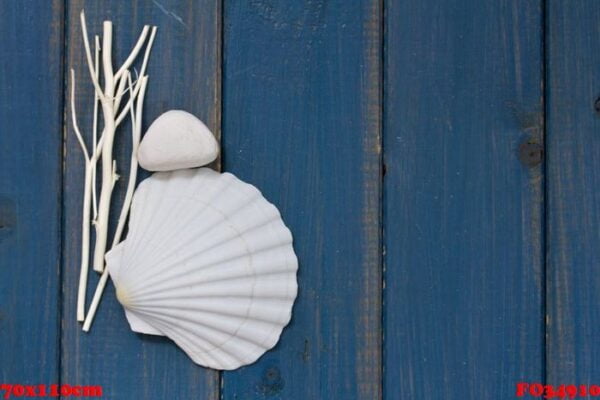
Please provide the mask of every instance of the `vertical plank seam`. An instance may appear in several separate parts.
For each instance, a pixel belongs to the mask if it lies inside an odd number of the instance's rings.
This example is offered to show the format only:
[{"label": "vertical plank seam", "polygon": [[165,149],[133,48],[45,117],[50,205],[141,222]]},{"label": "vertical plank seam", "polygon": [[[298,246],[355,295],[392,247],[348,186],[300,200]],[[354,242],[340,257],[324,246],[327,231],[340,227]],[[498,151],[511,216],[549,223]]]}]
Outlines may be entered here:
[{"label": "vertical plank seam", "polygon": [[548,339],[549,329],[549,319],[548,310],[551,309],[548,304],[549,300],[548,289],[550,286],[548,280],[551,275],[548,270],[548,214],[548,182],[546,174],[547,170],[549,152],[547,147],[548,103],[546,98],[548,83],[548,39],[547,34],[548,6],[545,0],[541,0],[541,38],[542,42],[541,46],[542,56],[541,70],[542,80],[541,84],[542,108],[543,112],[542,125],[543,160],[542,167],[542,208],[543,218],[542,223],[541,244],[543,251],[542,259],[543,287],[542,293],[543,321],[543,331],[542,343],[543,347],[542,362],[542,376],[545,385],[549,380],[549,372],[548,360],[550,360],[548,353],[549,351]]},{"label": "vertical plank seam", "polygon": [[385,337],[386,327],[386,304],[385,300],[386,290],[386,234],[385,230],[386,204],[386,188],[385,181],[386,169],[385,156],[386,98],[386,56],[387,2],[384,0],[380,0],[381,17],[380,26],[380,55],[381,59],[380,68],[381,91],[380,100],[381,129],[380,138],[381,147],[380,162],[380,242],[381,253],[380,257],[381,269],[381,320],[380,324],[381,330],[381,353],[380,351],[381,375],[380,379],[381,385],[382,400],[386,398],[385,388],[386,389],[385,369],[386,343]]},{"label": "vertical plank seam", "polygon": [[363,32],[366,47],[364,56],[368,65],[365,75],[367,84],[364,108],[366,132],[363,151],[366,158],[363,168],[364,179],[363,232],[365,243],[363,264],[366,269],[364,277],[367,286],[364,298],[373,298],[366,303],[359,304],[359,313],[370,315],[375,312],[374,317],[366,319],[366,331],[361,333],[364,337],[363,348],[368,349],[364,354],[359,349],[358,359],[359,365],[366,366],[367,371],[359,367],[357,371],[368,378],[364,383],[358,380],[360,396],[366,398],[381,399],[383,395],[382,380],[382,308],[382,214],[381,210],[382,200],[382,58],[382,10],[383,0],[369,0],[364,3],[369,10],[363,13],[369,17],[364,21]]},{"label": "vertical plank seam", "polygon": [[[59,159],[61,163],[60,173],[59,226],[58,238],[59,246],[59,254],[58,281],[57,289],[58,293],[57,306],[58,342],[57,383],[60,387],[62,384],[62,366],[63,348],[62,344],[63,332],[63,280],[64,258],[64,228],[65,224],[64,199],[64,183],[66,167],[66,142],[68,126],[66,120],[67,116],[67,112],[65,99],[68,88],[67,73],[67,64],[68,50],[67,46],[68,26],[67,20],[68,16],[68,0],[62,0],[62,34],[61,32],[62,49],[61,65],[62,85],[60,104],[60,110],[62,113],[62,136]],[[63,396],[59,393],[59,400]]]}]

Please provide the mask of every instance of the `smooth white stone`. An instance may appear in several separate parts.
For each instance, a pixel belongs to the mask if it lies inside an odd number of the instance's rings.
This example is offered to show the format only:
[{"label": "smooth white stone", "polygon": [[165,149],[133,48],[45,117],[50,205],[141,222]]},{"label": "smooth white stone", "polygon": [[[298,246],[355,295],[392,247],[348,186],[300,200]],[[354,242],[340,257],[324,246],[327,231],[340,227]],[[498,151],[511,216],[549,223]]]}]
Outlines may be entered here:
[{"label": "smooth white stone", "polygon": [[158,117],[149,127],[140,144],[137,155],[140,166],[149,171],[167,171],[204,166],[215,160],[219,153],[219,145],[211,131],[207,128],[205,124],[193,115],[187,112],[179,110],[171,110]]}]

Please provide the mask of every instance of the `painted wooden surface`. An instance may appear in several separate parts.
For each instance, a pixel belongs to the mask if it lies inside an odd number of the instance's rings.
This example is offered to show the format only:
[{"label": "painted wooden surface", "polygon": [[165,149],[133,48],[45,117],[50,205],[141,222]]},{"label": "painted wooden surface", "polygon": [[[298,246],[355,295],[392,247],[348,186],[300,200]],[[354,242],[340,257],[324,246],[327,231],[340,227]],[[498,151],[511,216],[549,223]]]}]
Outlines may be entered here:
[{"label": "painted wooden surface", "polygon": [[447,2],[386,0],[386,72],[384,133],[385,191],[384,211],[385,263],[385,399],[513,399],[517,381],[543,382],[544,349],[543,185],[542,166],[525,166],[519,159],[519,145],[525,141],[542,143],[543,126],[542,59],[542,13],[540,1]]},{"label": "painted wooden surface", "polygon": [[[111,283],[104,296],[91,332],[85,335],[75,319],[80,247],[80,227],[83,175],[83,159],[69,122],[65,146],[64,194],[63,290],[61,380],[66,383],[103,385],[104,397],[112,399],[189,399],[218,399],[218,373],[195,366],[183,352],[166,339],[132,333],[114,294],[114,288]],[[115,65],[122,63],[135,42],[145,23],[159,26],[148,68],[149,82],[144,111],[144,127],[168,109],[185,109],[197,115],[218,134],[220,122],[220,2],[215,0],[191,1],[128,1],[68,1],[66,33],[67,67],[74,68],[78,79],[77,91],[79,122],[91,139],[92,103],[92,87],[86,65],[78,15],[83,7],[86,11],[89,34],[101,34],[102,20],[111,19],[114,26],[113,43]],[[122,199],[127,180],[131,132],[128,124],[118,131],[116,142],[118,169],[122,177],[117,185],[116,198]],[[120,201],[113,201],[113,209],[120,209]],[[97,280],[93,272],[92,289]],[[90,298],[94,289],[88,291]]]},{"label": "painted wooden surface", "polygon": [[600,290],[600,202],[600,136],[599,98],[600,94],[599,52],[600,34],[600,3],[593,1],[580,1],[572,3],[550,1],[547,6],[547,181],[548,217],[547,221],[548,351],[548,382],[555,384],[565,383],[598,384],[600,369]]},{"label": "painted wooden surface", "polygon": [[224,169],[258,186],[281,211],[294,236],[294,245],[300,261],[298,279],[300,288],[292,322],[284,332],[278,345],[255,364],[223,375],[223,399],[381,399],[381,337],[380,324],[381,290],[379,201],[380,191],[380,110],[381,10],[379,1],[261,1],[224,3],[224,54],[223,121]]},{"label": "painted wooden surface", "polygon": [[[598,194],[600,149],[594,134],[600,123],[599,77],[600,5],[594,0],[561,1],[511,0],[480,2],[418,0],[269,0],[25,1],[0,1],[0,298],[0,383],[57,383],[102,385],[106,399],[504,399],[514,397],[516,381],[588,384],[597,383],[600,333]],[[73,134],[64,97],[70,87],[65,72],[72,67],[76,70],[79,122],[90,139],[92,89],[85,68],[78,13],[85,6],[90,33],[99,33],[104,18],[115,22],[115,59],[123,61],[145,22],[160,26],[149,66],[150,80],[144,118],[145,126],[166,109],[181,108],[199,115],[223,140],[223,168],[258,186],[279,209],[293,233],[300,262],[299,293],[293,319],[276,348],[253,365],[222,374],[196,366],[168,340],[131,333],[110,284],[90,334],[83,334],[74,319],[79,259],[83,159]],[[118,209],[127,177],[124,161],[130,149],[129,124],[117,135],[117,159],[123,167],[114,205]]]},{"label": "painted wooden surface", "polygon": [[61,148],[62,124],[62,57],[63,51],[62,30],[63,4],[59,1],[41,3],[23,2],[0,2],[0,125],[0,356],[0,383],[25,383],[56,382],[58,378],[59,357],[60,251]]}]

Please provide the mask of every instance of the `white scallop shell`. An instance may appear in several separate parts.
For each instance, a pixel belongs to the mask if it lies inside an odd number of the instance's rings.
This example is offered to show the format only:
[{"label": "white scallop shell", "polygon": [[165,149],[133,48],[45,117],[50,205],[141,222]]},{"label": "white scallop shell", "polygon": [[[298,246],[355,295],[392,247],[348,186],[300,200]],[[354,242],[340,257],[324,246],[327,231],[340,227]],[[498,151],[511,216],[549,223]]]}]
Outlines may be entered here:
[{"label": "white scallop shell", "polygon": [[284,224],[276,207],[269,203],[254,186],[243,182],[231,174],[201,168],[157,173],[141,183],[134,196],[127,239],[106,255],[107,266],[132,330],[143,333],[167,336],[186,352],[195,363],[212,368],[229,370],[252,363],[276,344],[283,329],[289,322],[292,308],[297,292],[296,272],[298,264],[292,245],[292,235]]}]

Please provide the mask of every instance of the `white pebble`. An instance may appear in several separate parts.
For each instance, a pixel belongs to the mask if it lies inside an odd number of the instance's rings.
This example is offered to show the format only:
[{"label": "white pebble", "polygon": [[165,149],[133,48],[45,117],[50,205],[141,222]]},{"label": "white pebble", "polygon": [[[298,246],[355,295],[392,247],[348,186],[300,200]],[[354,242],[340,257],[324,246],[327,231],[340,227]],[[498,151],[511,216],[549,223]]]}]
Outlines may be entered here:
[{"label": "white pebble", "polygon": [[205,124],[193,115],[187,112],[179,110],[171,110],[158,117],[149,127],[140,144],[137,155],[140,166],[149,171],[166,171],[198,167],[209,164],[216,159],[219,153],[219,145],[211,131],[207,128]]}]

